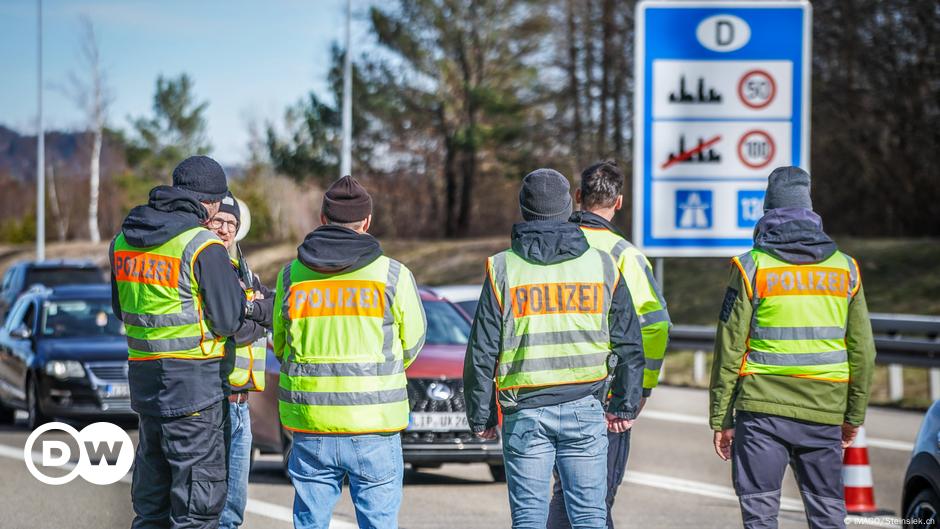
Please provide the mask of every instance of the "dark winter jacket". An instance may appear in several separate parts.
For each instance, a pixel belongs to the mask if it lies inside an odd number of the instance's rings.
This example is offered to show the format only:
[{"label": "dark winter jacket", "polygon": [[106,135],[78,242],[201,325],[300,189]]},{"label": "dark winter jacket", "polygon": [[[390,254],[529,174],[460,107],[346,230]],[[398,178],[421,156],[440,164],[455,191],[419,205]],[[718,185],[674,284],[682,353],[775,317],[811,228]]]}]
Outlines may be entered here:
[{"label": "dark winter jacket", "polygon": [[[494,380],[498,357],[501,351],[502,315],[498,302],[491,288],[485,286],[482,290],[472,328],[464,365],[464,391],[468,418],[472,429],[477,432],[496,425],[495,387]],[[618,282],[613,294],[609,316],[610,340],[612,351],[618,358],[618,365],[610,387],[612,395],[608,411],[624,418],[635,418],[641,396],[644,361],[639,324],[623,277],[618,276]],[[519,223],[513,226],[511,241],[512,251],[535,266],[560,263],[580,256],[591,248],[578,225],[570,222],[534,221]],[[603,380],[596,382],[499,391],[498,398],[503,412],[509,414],[521,409],[535,408],[570,402],[592,394],[604,403],[609,382]],[[486,277],[483,284],[492,285],[491,278]]]},{"label": "dark winter jacket", "polygon": [[[169,417],[188,415],[223,399],[228,390],[227,379],[228,372],[223,369],[223,359],[202,360],[197,361],[168,358],[160,360],[129,362],[129,377],[132,407],[136,412],[147,415]],[[159,186],[151,190],[148,204],[133,208],[122,225],[122,232],[128,244],[141,248],[152,247],[166,242],[182,232],[202,225],[208,216],[204,206],[183,191],[169,186]],[[194,265],[194,275],[200,287],[200,299],[208,326],[215,335],[227,337],[234,335],[243,322],[245,297],[226,251],[222,245],[210,245],[197,256]],[[122,313],[115,280],[112,272],[112,304],[114,312],[119,318]],[[234,354],[234,347],[226,347],[228,355]]]}]

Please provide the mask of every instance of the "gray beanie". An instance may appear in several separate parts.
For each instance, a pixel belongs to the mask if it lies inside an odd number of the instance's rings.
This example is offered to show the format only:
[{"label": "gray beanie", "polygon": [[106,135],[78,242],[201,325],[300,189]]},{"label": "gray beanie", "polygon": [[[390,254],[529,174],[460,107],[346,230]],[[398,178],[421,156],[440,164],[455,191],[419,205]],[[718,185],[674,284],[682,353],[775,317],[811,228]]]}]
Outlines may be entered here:
[{"label": "gray beanie", "polygon": [[174,187],[184,190],[197,199],[206,202],[217,202],[222,200],[228,192],[226,176],[222,167],[212,158],[205,156],[192,156],[182,161],[174,170],[172,176],[172,182]]},{"label": "gray beanie", "polygon": [[810,175],[805,171],[797,167],[789,166],[776,168],[770,175],[763,205],[764,212],[779,208],[799,208],[812,209],[812,204],[810,192]]},{"label": "gray beanie", "polygon": [[572,202],[569,181],[560,173],[552,169],[542,168],[531,172],[524,177],[519,195],[520,206],[523,218],[527,221],[538,220],[567,221],[572,212]]}]

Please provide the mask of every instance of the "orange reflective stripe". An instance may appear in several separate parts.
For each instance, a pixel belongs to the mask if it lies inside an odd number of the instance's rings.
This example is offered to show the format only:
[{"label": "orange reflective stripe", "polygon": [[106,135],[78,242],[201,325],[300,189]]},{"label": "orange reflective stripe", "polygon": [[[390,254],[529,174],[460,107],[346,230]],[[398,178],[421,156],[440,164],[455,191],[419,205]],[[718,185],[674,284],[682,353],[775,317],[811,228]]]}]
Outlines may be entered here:
[{"label": "orange reflective stripe", "polygon": [[853,289],[850,294],[853,298],[856,295],[860,288],[862,283],[861,271],[859,265],[854,257],[850,257],[855,267],[856,277],[856,283]]},{"label": "orange reflective stripe", "polygon": [[144,252],[122,251],[115,251],[114,256],[114,272],[116,281],[140,283],[176,288],[178,287],[180,267],[180,259],[163,255]]},{"label": "orange reflective stripe", "polygon": [[604,293],[604,283],[544,283],[517,286],[510,289],[514,316],[518,318],[528,316],[554,314],[599,314],[603,311]]},{"label": "orange reflective stripe", "polygon": [[[497,391],[504,391],[513,389],[528,388],[534,388],[545,387],[545,384],[519,384],[508,386],[499,386],[497,381]],[[595,382],[605,379],[608,375],[606,374],[595,379],[564,382],[557,382],[550,384],[553,386],[560,386],[576,384],[581,384]]]},{"label": "orange reflective stripe", "polygon": [[385,310],[384,284],[374,281],[352,280],[313,280],[292,284],[289,291],[289,317],[293,319],[334,316],[357,316],[383,318]]},{"label": "orange reflective stripe", "polygon": [[750,282],[750,278],[748,278],[747,274],[744,269],[738,258],[739,257],[733,257],[732,262],[739,270],[741,274],[744,281],[745,287],[746,292],[749,299],[753,299],[753,293]]},{"label": "orange reflective stripe", "polygon": [[756,287],[758,296],[762,298],[777,296],[785,296],[802,295],[847,297],[849,287],[849,275],[847,270],[833,268],[802,265],[798,266],[780,267],[758,269],[757,274]]}]

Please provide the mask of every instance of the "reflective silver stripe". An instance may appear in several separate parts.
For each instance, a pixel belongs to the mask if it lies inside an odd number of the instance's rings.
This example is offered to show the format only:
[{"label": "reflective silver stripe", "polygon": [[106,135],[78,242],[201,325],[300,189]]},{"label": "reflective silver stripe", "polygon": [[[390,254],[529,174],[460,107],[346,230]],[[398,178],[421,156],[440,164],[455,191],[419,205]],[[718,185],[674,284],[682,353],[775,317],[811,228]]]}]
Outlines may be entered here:
[{"label": "reflective silver stripe", "polygon": [[244,356],[236,355],[235,362],[235,369],[249,370],[251,366],[251,359]]},{"label": "reflective silver stripe", "polygon": [[182,312],[185,313],[190,311],[195,312],[196,309],[193,301],[192,281],[196,279],[191,277],[190,266],[199,247],[210,240],[217,240],[221,245],[221,240],[212,232],[206,229],[200,229],[187,244],[184,248],[180,264],[181,268],[179,276],[178,290],[182,301]]},{"label": "reflective silver stripe", "polygon": [[611,250],[610,254],[614,257],[615,261],[619,261],[619,260],[623,253],[625,251],[631,246],[626,240],[621,238],[615,244]]},{"label": "reflective silver stripe", "polygon": [[292,323],[290,318],[289,305],[291,294],[291,284],[292,286],[291,273],[292,262],[285,265],[281,272],[281,282],[283,297],[281,308],[281,312],[285,327],[284,332],[286,355],[285,362],[291,361],[294,356],[291,328]]},{"label": "reflective silver stripe", "polygon": [[201,337],[191,337],[160,339],[151,339],[145,340],[127,336],[128,347],[135,350],[139,351],[160,353],[161,352],[170,352],[189,351],[195,349],[199,349],[201,341]]},{"label": "reflective silver stripe", "polygon": [[663,296],[661,287],[656,280],[652,270],[647,264],[642,255],[637,255],[636,258],[638,264],[645,274],[650,287],[656,296],[657,300],[662,308],[661,310],[665,313],[665,319],[660,321],[666,321],[671,323],[668,313],[666,302]]},{"label": "reflective silver stripe", "polygon": [[767,340],[814,340],[841,339],[845,338],[845,329],[841,327],[756,327],[751,330],[750,335],[750,339]]},{"label": "reflective silver stripe", "polygon": [[664,309],[662,309],[639,315],[640,326],[644,327],[652,325],[656,323],[664,322],[670,322],[668,311]]},{"label": "reflective silver stripe", "polygon": [[397,285],[401,268],[401,263],[392,259],[388,259],[389,264],[385,286],[384,293],[386,303],[383,318],[383,340],[382,351],[387,361],[392,361],[394,358],[394,348],[393,344],[395,339],[393,306],[397,290]]},{"label": "reflective silver stripe", "polygon": [[402,359],[397,359],[391,362],[365,363],[307,363],[287,362],[282,365],[281,372],[290,377],[368,377],[392,375],[405,372]]},{"label": "reflective silver stripe", "polygon": [[507,267],[507,252],[503,251],[493,257],[493,279],[496,287],[499,291],[502,299],[502,306],[503,336],[510,338],[515,335],[515,320],[512,314],[512,301],[510,295],[508,284]]},{"label": "reflective silver stripe", "polygon": [[664,358],[655,359],[651,358],[645,358],[646,365],[645,363],[645,369],[653,371],[659,371],[663,364]]},{"label": "reflective silver stripe", "polygon": [[774,353],[750,350],[747,357],[748,362],[752,362],[765,365],[780,366],[808,366],[834,364],[842,363],[847,361],[847,351],[843,350],[815,353]]},{"label": "reflective silver stripe", "polygon": [[260,372],[265,370],[265,365],[266,363],[264,358],[252,358],[252,371]]},{"label": "reflective silver stripe", "polygon": [[541,371],[550,371],[591,367],[606,367],[609,353],[593,353],[580,355],[568,355],[556,357],[540,358],[524,358],[511,362],[498,364],[498,375],[503,376],[520,373],[529,373]]},{"label": "reflective silver stripe", "polygon": [[846,260],[848,265],[850,278],[850,284],[848,297],[852,297],[852,292],[854,292],[858,283],[858,271],[856,267],[855,263],[852,258],[845,254],[842,254]]},{"label": "reflective silver stripe", "polygon": [[345,406],[364,405],[387,404],[396,403],[408,400],[407,390],[403,388],[365,392],[315,392],[293,391],[280,387],[278,392],[279,400],[289,403],[308,405],[333,406]]},{"label": "reflective silver stripe", "polygon": [[[423,307],[419,299],[419,311],[421,315],[422,325],[425,331],[413,347],[404,350],[403,354],[405,359],[408,360],[415,358],[424,345],[426,339],[427,323],[426,315],[423,309]],[[413,274],[408,274],[415,295],[420,295]]]},{"label": "reflective silver stripe", "polygon": [[510,350],[525,347],[556,345],[562,345],[582,343],[596,343],[609,344],[609,333],[605,330],[571,330],[569,331],[560,331],[536,333],[529,333],[519,336],[510,336],[504,342],[504,350]]},{"label": "reflective silver stripe", "polygon": [[756,287],[756,273],[757,269],[755,261],[750,251],[736,257],[743,268],[746,275],[745,280],[750,284],[752,293],[755,300],[758,298]]},{"label": "reflective silver stripe", "polygon": [[195,324],[199,322],[198,314],[193,309],[185,312],[169,314],[139,314],[122,312],[122,319],[125,324],[139,327],[154,328],[177,326]]}]

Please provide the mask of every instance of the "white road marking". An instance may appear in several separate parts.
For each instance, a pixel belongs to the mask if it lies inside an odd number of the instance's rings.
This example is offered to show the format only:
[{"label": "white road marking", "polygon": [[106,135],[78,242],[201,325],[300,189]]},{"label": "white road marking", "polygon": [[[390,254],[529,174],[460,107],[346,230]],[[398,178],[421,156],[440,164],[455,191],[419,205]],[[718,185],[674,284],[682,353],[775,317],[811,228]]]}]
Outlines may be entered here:
[{"label": "white road marking", "polygon": [[[654,410],[644,409],[640,415],[641,422],[645,418],[695,425],[708,426],[708,419],[703,416],[692,415]],[[914,447],[914,443],[905,441],[868,437],[867,442],[869,447],[901,451],[912,452]]]},{"label": "white road marking", "polygon": [[[292,509],[260,500],[248,498],[246,512],[280,521],[293,523]],[[23,462],[23,448],[0,444],[0,456]],[[358,524],[343,520],[333,519],[330,524],[329,529],[358,529]],[[32,452],[33,461],[37,464],[41,463],[42,455],[38,452]],[[129,472],[119,481],[130,484],[132,476]],[[69,470],[75,467],[76,463],[70,462],[59,467]]]},{"label": "white road marking", "polygon": [[[627,471],[624,480],[629,483],[696,495],[737,502],[738,498],[732,488],[709,483],[664,476],[650,473],[634,471]],[[897,529],[900,524],[896,517],[883,516],[873,519],[850,515],[845,520],[855,525],[864,525]],[[782,497],[781,502],[781,511],[802,512],[804,509],[801,499]]]}]

